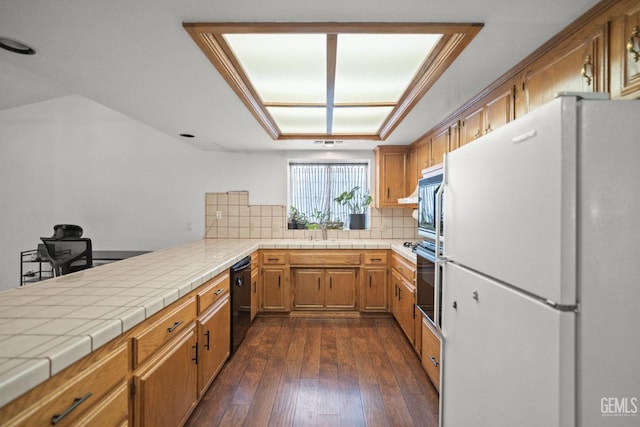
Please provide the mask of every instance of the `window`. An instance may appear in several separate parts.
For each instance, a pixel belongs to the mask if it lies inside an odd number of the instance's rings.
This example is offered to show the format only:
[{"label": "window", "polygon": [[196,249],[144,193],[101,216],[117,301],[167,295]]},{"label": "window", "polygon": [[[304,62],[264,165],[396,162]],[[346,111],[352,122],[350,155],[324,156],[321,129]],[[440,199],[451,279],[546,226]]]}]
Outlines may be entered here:
[{"label": "window", "polygon": [[345,221],[349,213],[348,209],[333,200],[345,191],[349,191],[358,185],[365,193],[369,190],[369,166],[367,161],[334,162],[291,162],[289,164],[289,182],[290,206],[294,207],[311,222],[315,222],[314,212],[327,212],[330,221]]}]

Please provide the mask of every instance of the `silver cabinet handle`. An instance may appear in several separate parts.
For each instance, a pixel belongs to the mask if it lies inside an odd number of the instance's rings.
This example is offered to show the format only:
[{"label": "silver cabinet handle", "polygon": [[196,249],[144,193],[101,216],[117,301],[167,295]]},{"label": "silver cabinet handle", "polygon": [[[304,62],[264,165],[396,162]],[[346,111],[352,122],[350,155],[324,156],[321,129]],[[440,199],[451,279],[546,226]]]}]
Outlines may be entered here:
[{"label": "silver cabinet handle", "polygon": [[80,398],[75,398],[71,405],[64,411],[60,414],[57,414],[52,417],[51,422],[52,425],[55,425],[77,408],[80,405],[90,397],[92,396],[92,392],[88,392]]},{"label": "silver cabinet handle", "polygon": [[217,296],[220,295],[223,291],[224,293],[224,288],[220,288],[222,289],[219,289],[213,294]]},{"label": "silver cabinet handle", "polygon": [[428,356],[430,360],[435,367],[438,367],[439,365],[435,358],[432,356],[430,355]]},{"label": "silver cabinet handle", "polygon": [[180,326],[183,322],[182,320],[175,322],[171,327],[167,328],[167,332],[170,333],[172,332]]}]

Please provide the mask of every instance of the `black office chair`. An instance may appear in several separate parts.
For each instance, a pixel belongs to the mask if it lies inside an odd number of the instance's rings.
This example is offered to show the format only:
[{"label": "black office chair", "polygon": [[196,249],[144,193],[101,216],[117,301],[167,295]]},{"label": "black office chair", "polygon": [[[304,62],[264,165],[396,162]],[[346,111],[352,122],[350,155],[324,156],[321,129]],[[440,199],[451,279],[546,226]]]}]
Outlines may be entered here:
[{"label": "black office chair", "polygon": [[41,237],[49,262],[51,263],[54,277],[63,275],[93,267],[92,252],[92,246],[91,239],[81,237],[83,231],[80,226],[67,224],[54,225],[54,235],[51,237]]},{"label": "black office chair", "polygon": [[82,237],[83,231],[82,227],[77,225],[67,224],[58,224],[54,226],[54,233],[53,238],[78,238]]}]

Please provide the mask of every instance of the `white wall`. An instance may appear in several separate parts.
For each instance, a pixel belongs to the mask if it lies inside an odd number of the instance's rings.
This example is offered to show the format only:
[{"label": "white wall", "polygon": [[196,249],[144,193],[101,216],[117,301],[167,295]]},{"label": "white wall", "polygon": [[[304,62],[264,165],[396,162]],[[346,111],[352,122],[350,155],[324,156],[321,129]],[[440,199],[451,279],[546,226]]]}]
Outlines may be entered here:
[{"label": "white wall", "polygon": [[[19,286],[19,251],[36,248],[40,237],[53,235],[53,225],[60,223],[80,224],[83,228],[85,237],[91,237],[94,249],[153,250],[202,238],[204,234],[204,193],[243,190],[249,191],[249,204],[287,204],[287,162],[288,158],[331,157],[336,155],[325,151],[317,153],[310,152],[234,153],[203,151],[83,97],[69,96],[0,112],[0,290]],[[342,153],[341,157],[373,159],[372,152]]]}]

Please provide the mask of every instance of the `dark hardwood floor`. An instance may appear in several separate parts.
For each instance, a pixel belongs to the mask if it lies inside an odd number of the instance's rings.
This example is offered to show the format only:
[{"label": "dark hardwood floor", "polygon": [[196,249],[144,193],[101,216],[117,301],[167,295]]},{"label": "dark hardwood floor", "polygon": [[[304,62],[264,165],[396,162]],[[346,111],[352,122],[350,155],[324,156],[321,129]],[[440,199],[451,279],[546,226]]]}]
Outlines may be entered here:
[{"label": "dark hardwood floor", "polygon": [[418,426],[438,426],[438,394],[426,375],[417,356],[392,317],[323,318],[263,316],[256,319],[243,343],[219,374],[187,422],[187,426]]}]

